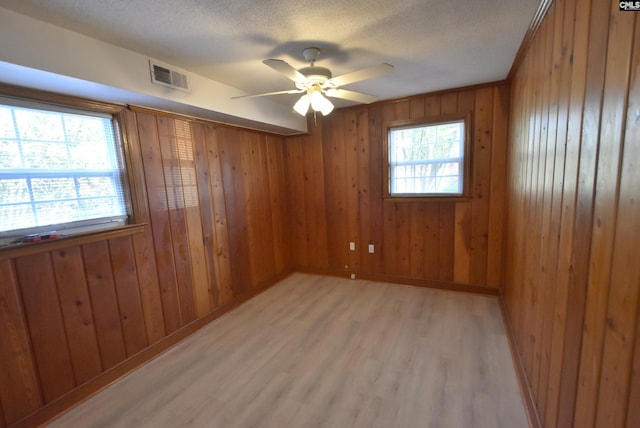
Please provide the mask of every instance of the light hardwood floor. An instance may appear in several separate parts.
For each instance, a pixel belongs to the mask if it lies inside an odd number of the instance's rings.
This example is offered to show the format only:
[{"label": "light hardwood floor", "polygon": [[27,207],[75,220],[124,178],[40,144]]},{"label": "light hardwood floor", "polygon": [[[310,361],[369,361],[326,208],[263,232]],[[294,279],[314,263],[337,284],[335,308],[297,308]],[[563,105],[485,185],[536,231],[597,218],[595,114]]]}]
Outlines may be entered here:
[{"label": "light hardwood floor", "polygon": [[294,427],[350,428],[355,427],[502,427],[515,428],[528,426],[496,298],[406,286],[297,273],[212,323],[146,365],[125,377],[51,423],[51,427]]}]

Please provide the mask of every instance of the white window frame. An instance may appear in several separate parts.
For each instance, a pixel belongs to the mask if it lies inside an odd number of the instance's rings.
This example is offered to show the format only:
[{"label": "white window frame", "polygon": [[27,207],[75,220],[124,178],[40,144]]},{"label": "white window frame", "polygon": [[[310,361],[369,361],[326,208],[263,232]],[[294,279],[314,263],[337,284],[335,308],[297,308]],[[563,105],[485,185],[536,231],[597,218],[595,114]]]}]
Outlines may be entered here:
[{"label": "white window frame", "polygon": [[[67,222],[42,225],[18,229],[0,231],[0,246],[4,246],[12,243],[19,242],[21,238],[27,235],[37,235],[55,231],[59,236],[80,234],[112,229],[128,224],[132,213],[131,202],[124,151],[124,147],[119,120],[123,107],[107,104],[88,102],[78,102],[79,106],[51,103],[34,99],[26,99],[0,95],[0,104],[15,107],[21,107],[58,113],[65,113],[93,117],[108,118],[112,123],[114,148],[118,166],[119,177],[125,214]],[[22,170],[18,169],[8,170],[0,170],[0,177],[5,178],[12,176],[31,179],[41,177],[73,177],[77,188],[76,178],[89,175],[95,177],[103,174],[112,176],[115,171],[88,172],[85,175],[83,170],[45,170],[36,171],[32,169]]]},{"label": "white window frame", "polygon": [[[384,156],[384,198],[396,198],[400,200],[423,199],[427,198],[444,200],[451,199],[469,198],[470,191],[471,163],[471,141],[470,133],[471,123],[470,116],[451,115],[411,120],[393,121],[385,124],[384,142],[383,146]],[[463,122],[463,134],[462,149],[459,156],[445,159],[431,160],[421,160],[398,162],[392,162],[390,150],[392,150],[391,133],[396,130],[418,128],[442,125],[456,122]],[[420,193],[416,192],[404,193],[392,192],[395,166],[420,165],[443,163],[453,163],[459,161],[458,176],[459,184],[461,188],[459,192]]]}]

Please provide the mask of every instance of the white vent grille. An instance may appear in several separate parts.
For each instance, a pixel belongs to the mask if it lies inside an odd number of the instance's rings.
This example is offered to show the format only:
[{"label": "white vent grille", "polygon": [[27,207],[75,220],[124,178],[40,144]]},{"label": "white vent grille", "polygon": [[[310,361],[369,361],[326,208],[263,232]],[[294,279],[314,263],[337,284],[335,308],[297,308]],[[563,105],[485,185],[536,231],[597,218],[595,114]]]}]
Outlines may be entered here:
[{"label": "white vent grille", "polygon": [[165,64],[160,63],[154,60],[150,60],[151,81],[156,84],[186,92],[190,92],[187,75],[174,69],[176,68],[171,68]]}]

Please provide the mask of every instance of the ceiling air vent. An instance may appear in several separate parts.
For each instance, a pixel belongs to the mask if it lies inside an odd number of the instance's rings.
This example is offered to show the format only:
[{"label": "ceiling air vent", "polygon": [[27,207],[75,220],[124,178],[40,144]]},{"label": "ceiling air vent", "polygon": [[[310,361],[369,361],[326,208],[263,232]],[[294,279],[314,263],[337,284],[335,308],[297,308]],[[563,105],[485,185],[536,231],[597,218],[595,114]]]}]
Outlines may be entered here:
[{"label": "ceiling air vent", "polygon": [[159,62],[154,60],[150,60],[151,81],[156,84],[168,87],[186,92],[190,92],[188,82],[187,76],[186,74]]}]

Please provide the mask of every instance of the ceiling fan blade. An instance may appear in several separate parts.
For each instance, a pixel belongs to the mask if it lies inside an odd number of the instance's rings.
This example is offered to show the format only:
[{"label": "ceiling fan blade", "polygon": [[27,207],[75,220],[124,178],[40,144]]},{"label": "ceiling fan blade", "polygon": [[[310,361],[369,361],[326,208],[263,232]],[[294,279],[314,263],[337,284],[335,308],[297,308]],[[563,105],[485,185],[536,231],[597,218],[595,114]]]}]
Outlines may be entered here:
[{"label": "ceiling fan blade", "polygon": [[301,90],[295,89],[293,90],[286,90],[273,92],[257,94],[249,95],[244,95],[232,97],[231,99],[246,98],[258,97],[282,94],[295,94],[304,92],[304,90]]},{"label": "ceiling fan blade", "polygon": [[361,103],[369,104],[377,100],[377,97],[371,95],[353,91],[341,89],[329,89],[324,93],[329,97],[344,99]]},{"label": "ceiling fan blade", "polygon": [[306,76],[299,72],[293,67],[284,61],[276,59],[267,59],[262,61],[263,63],[284,75],[288,78],[295,82],[305,83],[308,80]]},{"label": "ceiling fan blade", "polygon": [[335,86],[341,86],[360,81],[380,77],[393,72],[395,68],[394,66],[387,63],[384,63],[379,65],[344,74],[339,76],[334,77],[328,81]]}]

